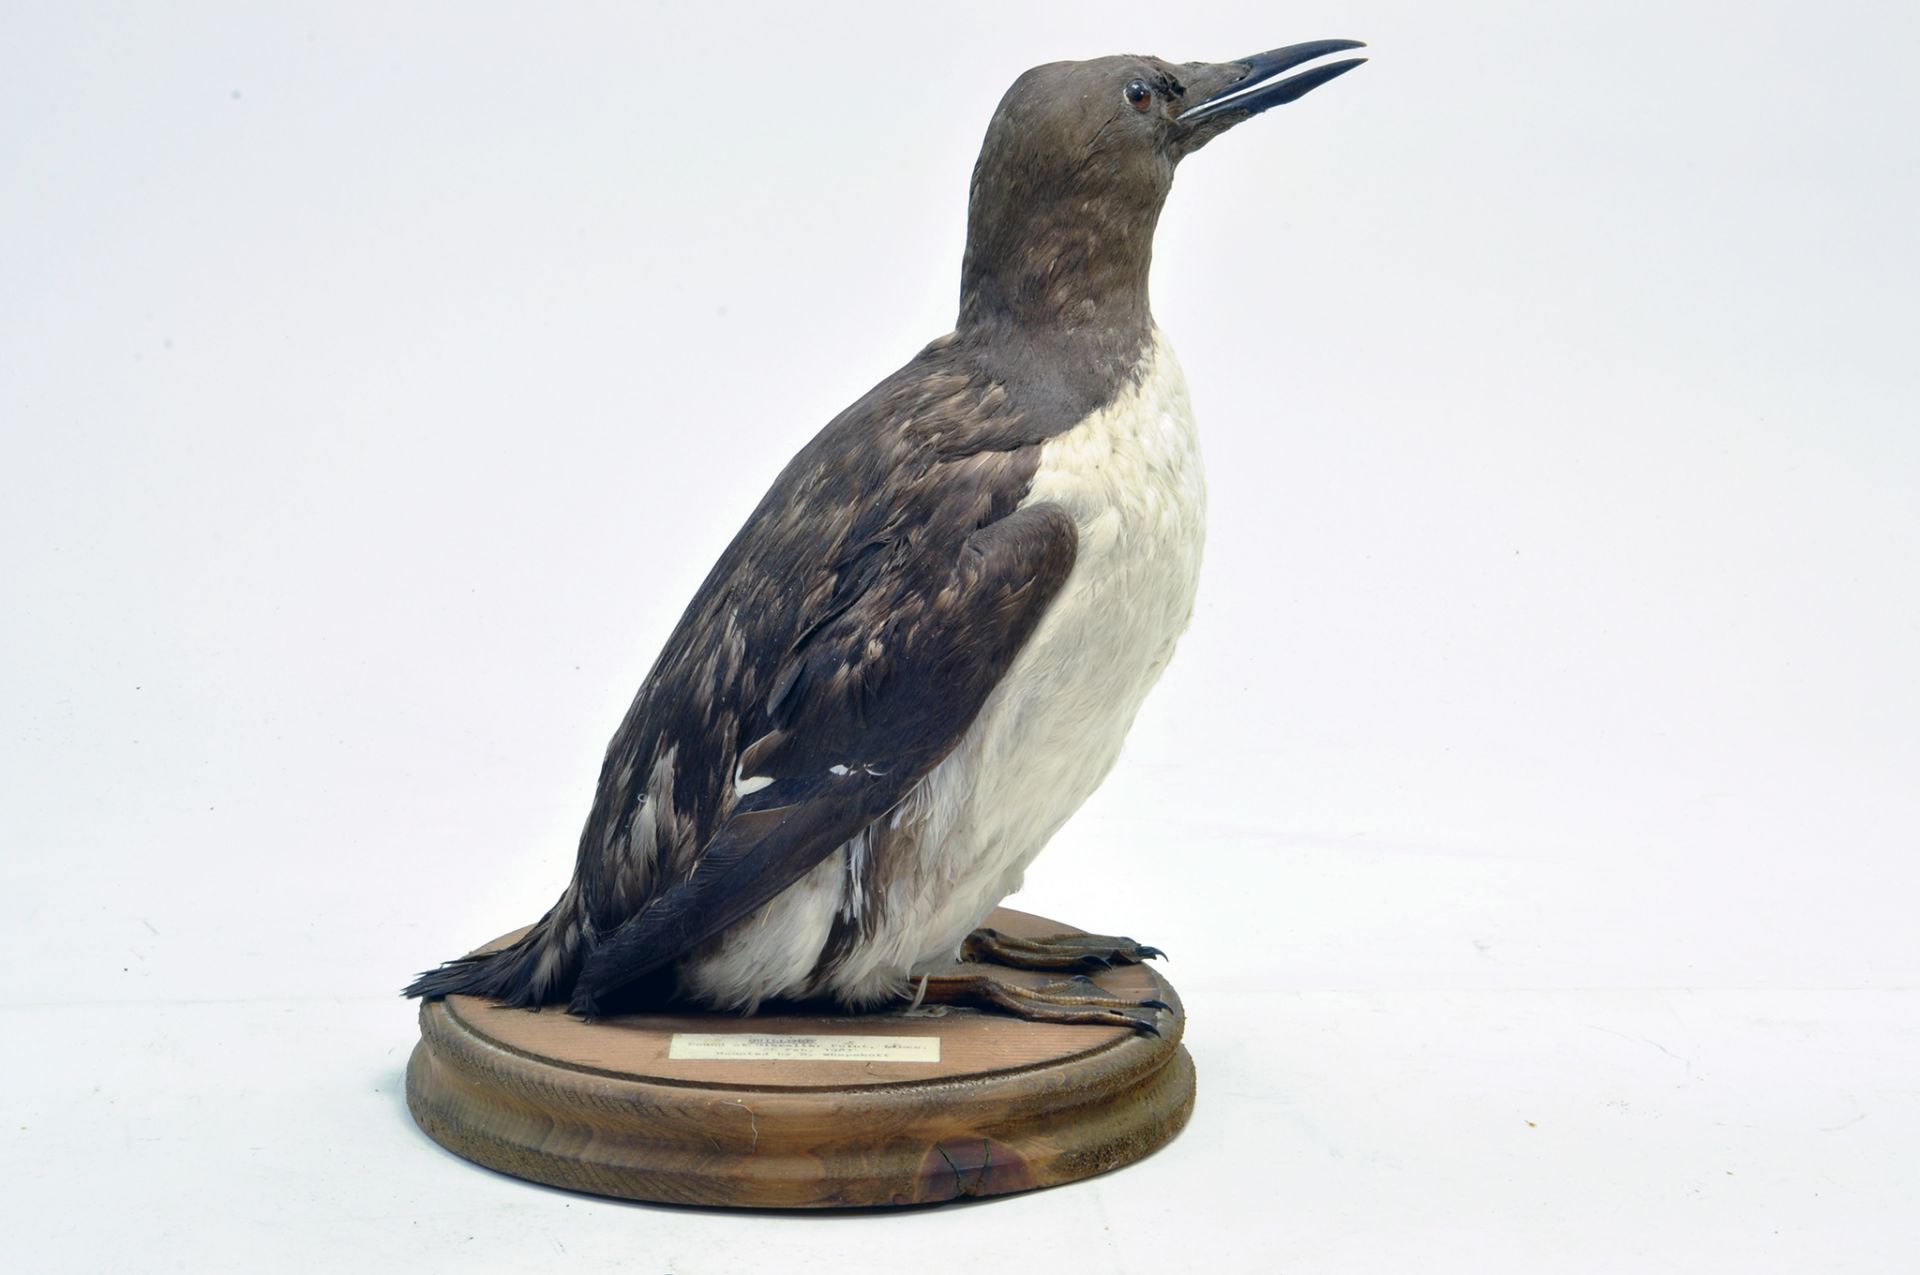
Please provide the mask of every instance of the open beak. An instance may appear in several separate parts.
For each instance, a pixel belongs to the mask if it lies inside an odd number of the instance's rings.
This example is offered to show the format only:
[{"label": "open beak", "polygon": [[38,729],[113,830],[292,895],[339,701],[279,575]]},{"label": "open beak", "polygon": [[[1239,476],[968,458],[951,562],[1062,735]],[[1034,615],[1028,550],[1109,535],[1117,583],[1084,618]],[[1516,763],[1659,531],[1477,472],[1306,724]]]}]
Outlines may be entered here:
[{"label": "open beak", "polygon": [[1292,101],[1367,61],[1361,57],[1323,64],[1279,80],[1281,73],[1332,53],[1365,47],[1362,41],[1330,39],[1285,46],[1233,62],[1188,65],[1190,87],[1206,95],[1196,104],[1175,118],[1175,123],[1189,129],[1192,137],[1187,149],[1194,149],[1235,124],[1272,107]]}]

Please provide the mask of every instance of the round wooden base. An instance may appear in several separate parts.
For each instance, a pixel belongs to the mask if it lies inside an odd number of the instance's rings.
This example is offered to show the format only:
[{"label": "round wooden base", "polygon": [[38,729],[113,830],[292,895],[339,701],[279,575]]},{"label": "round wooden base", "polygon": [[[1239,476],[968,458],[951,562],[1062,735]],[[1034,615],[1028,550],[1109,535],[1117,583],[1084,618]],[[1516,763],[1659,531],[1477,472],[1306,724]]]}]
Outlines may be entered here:
[{"label": "round wooden base", "polygon": [[[1102,972],[1099,983],[1117,994],[1166,1000],[1159,1038],[1120,1028],[1033,1023],[967,1008],[853,1016],[676,1014],[616,1017],[587,1024],[556,1009],[528,1013],[462,995],[421,1006],[422,1035],[406,1074],[409,1105],[422,1130],[460,1156],[506,1173],[563,1188],[640,1200],[713,1205],[805,1208],[918,1204],[1059,1185],[1127,1164],[1166,1144],[1185,1124],[1195,1097],[1194,1067],[1180,1040],[1185,1018],[1172,987],[1149,965]],[[1068,926],[1002,908],[987,920],[1001,931],[1030,938],[1069,931]],[[1010,978],[1044,985],[1060,976],[995,970]]]}]

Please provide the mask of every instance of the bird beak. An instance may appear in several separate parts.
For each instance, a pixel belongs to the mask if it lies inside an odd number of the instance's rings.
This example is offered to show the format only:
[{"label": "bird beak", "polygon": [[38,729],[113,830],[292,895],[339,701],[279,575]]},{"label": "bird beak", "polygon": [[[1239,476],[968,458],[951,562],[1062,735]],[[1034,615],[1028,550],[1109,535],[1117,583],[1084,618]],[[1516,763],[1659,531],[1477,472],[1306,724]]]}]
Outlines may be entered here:
[{"label": "bird beak", "polygon": [[1174,121],[1184,132],[1184,152],[1192,151],[1234,125],[1272,107],[1292,101],[1367,61],[1358,57],[1320,65],[1284,79],[1275,78],[1283,72],[1335,52],[1365,47],[1362,41],[1328,39],[1283,47],[1232,62],[1188,64],[1185,68],[1190,92],[1199,97],[1198,104],[1181,113]]}]

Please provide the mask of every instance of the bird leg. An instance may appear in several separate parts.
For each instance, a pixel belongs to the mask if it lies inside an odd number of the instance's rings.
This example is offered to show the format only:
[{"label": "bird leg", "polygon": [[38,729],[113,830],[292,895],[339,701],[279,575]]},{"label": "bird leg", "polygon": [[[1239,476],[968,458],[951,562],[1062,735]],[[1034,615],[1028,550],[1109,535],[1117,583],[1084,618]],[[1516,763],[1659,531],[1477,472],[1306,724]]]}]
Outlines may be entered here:
[{"label": "bird leg", "polygon": [[1128,1027],[1152,1036],[1160,1034],[1155,1012],[1170,1009],[1167,1002],[1157,999],[1136,1000],[1113,995],[1083,974],[1034,988],[984,972],[962,969],[958,972],[922,976],[915,985],[914,1005],[949,1005],[1001,1011],[1026,1021]]},{"label": "bird leg", "polygon": [[962,942],[962,960],[996,964],[1018,969],[1048,971],[1082,971],[1104,969],[1119,964],[1133,964],[1165,955],[1159,948],[1139,944],[1130,938],[1076,933],[1060,934],[1036,939],[1022,938],[984,927],[974,931]]}]

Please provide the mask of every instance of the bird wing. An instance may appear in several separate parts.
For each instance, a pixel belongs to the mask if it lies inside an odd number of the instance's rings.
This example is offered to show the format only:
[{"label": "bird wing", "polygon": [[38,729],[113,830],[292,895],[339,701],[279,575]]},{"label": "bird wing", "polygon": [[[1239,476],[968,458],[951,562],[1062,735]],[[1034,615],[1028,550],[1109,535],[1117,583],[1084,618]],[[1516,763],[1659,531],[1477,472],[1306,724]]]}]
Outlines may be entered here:
[{"label": "bird wing", "polygon": [[1073,518],[1056,504],[1021,506],[961,535],[916,541],[897,526],[847,538],[851,549],[832,592],[771,673],[768,692],[743,722],[745,744],[730,761],[736,799],[681,881],[654,890],[649,902],[596,943],[575,984],[572,1008],[590,1016],[608,995],[673,961],[759,908],[902,800],[957,744],[1040,620],[1072,568],[1078,539]]}]

